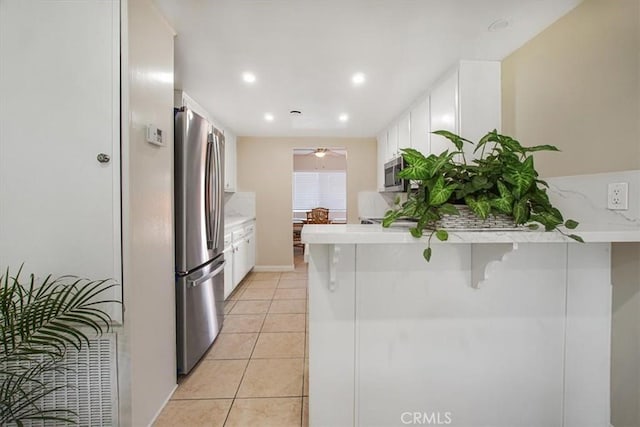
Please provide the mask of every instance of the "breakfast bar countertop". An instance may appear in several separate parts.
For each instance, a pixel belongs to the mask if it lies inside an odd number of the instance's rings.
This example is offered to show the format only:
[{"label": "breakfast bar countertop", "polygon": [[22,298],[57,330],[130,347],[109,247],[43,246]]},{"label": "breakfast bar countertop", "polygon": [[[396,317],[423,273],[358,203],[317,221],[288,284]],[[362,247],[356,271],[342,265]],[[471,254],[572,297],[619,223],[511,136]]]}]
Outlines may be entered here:
[{"label": "breakfast bar countertop", "polygon": [[[379,224],[348,224],[344,225],[306,225],[302,231],[302,242],[309,244],[383,244],[406,243],[427,243],[430,232],[426,231],[424,236],[420,239],[413,238],[408,231],[408,227],[394,226],[385,229]],[[449,237],[446,242],[441,242],[434,236],[431,240],[431,244],[494,243],[557,243],[576,242],[557,231],[548,232],[526,229],[520,230],[504,230],[500,231],[476,230],[448,230]],[[640,227],[635,225],[581,224],[576,230],[564,230],[568,234],[576,234],[583,238],[585,242],[640,242]]]}]

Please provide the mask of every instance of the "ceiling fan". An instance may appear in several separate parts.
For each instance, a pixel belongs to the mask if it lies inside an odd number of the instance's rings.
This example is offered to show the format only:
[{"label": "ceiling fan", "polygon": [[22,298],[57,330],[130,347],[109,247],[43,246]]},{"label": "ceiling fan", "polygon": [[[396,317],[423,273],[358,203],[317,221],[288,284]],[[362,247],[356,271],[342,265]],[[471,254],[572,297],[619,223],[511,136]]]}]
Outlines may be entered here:
[{"label": "ceiling fan", "polygon": [[336,149],[332,149],[321,147],[316,148],[304,149],[296,149],[296,154],[308,156],[314,156],[318,158],[322,158],[326,156],[332,156],[336,157],[345,156],[346,154],[345,150]]}]

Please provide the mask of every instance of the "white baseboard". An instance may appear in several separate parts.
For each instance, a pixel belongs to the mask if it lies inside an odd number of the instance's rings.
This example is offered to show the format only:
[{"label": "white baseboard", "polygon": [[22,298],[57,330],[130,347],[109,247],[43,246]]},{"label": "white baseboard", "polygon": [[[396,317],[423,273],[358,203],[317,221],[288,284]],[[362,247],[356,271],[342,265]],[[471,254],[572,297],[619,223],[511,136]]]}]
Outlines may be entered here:
[{"label": "white baseboard", "polygon": [[178,386],[178,384],[176,384],[167,397],[162,405],[158,410],[147,427],[152,427],[155,422],[166,405],[168,403],[175,392]]},{"label": "white baseboard", "polygon": [[294,271],[294,265],[256,265],[253,269],[254,272],[285,272]]}]

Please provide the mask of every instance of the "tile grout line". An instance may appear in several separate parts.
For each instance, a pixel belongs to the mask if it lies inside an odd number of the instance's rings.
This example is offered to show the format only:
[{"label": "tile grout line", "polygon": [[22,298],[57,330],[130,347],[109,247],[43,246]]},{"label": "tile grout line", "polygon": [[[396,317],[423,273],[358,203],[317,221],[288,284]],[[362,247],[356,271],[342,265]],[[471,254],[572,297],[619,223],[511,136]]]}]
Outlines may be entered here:
[{"label": "tile grout line", "polygon": [[238,393],[246,374],[254,352],[260,337],[260,331],[263,325],[266,318],[266,313],[263,319],[262,318],[262,323],[258,331],[257,335],[256,340],[253,345],[246,364],[236,390],[230,406],[223,423],[223,427],[226,425],[237,398]]}]

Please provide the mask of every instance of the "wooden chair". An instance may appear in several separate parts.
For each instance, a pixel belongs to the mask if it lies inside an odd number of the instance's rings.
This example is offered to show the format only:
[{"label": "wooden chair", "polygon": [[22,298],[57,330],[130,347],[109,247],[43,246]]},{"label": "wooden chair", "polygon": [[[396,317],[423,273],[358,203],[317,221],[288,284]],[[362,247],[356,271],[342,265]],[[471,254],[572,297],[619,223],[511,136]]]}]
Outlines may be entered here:
[{"label": "wooden chair", "polygon": [[319,207],[313,209],[307,213],[307,224],[329,224],[329,209]]},{"label": "wooden chair", "polygon": [[296,247],[301,247],[303,250],[303,255],[304,253],[304,243],[302,243],[301,238],[301,232],[304,224],[302,223],[293,223],[293,246]]}]

